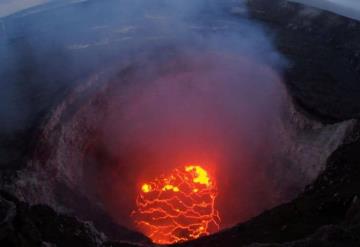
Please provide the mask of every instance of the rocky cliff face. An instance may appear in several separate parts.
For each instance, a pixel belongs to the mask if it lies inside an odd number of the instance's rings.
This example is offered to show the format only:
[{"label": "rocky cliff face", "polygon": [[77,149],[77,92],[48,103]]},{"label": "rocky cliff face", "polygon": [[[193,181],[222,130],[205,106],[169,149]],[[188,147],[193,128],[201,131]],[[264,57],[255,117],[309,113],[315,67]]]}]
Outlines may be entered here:
[{"label": "rocky cliff face", "polygon": [[66,246],[103,247],[140,247],[144,245],[127,242],[115,242],[109,241],[105,234],[96,230],[91,222],[85,222],[73,217],[63,214],[58,213],[48,206],[44,205],[35,205],[31,206],[24,202],[19,201],[18,199],[4,191],[0,191],[0,242],[2,246],[18,246],[35,247],[40,246],[44,247],[61,246],[68,247]]},{"label": "rocky cliff face", "polygon": [[[260,243],[284,243],[282,244],[263,245],[266,246],[356,246],[360,243],[359,234],[359,215],[360,211],[359,204],[359,193],[360,157],[358,153],[359,147],[359,126],[355,131],[349,135],[348,141],[334,152],[328,160],[326,169],[315,182],[311,185],[299,196],[293,201],[265,212],[259,216],[245,223],[224,231],[218,234],[183,245],[186,246],[210,246],[214,243],[217,243],[212,246],[246,246],[255,242]],[[253,246],[264,246],[262,245],[250,245]],[[292,241],[296,242],[288,243]]]},{"label": "rocky cliff face", "polygon": [[37,205],[31,206],[2,191],[0,194],[0,219],[1,223],[0,228],[0,237],[2,246],[75,246],[101,246],[106,242],[106,238],[104,234],[97,231],[90,222],[81,222],[75,218],[59,214],[49,207],[44,205]]}]

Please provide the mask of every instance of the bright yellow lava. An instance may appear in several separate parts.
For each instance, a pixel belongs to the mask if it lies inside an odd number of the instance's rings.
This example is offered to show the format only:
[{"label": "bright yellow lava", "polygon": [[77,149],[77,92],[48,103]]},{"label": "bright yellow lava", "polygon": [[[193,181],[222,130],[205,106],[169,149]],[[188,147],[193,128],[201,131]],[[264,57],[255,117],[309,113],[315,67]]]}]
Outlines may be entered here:
[{"label": "bright yellow lava", "polygon": [[144,193],[148,193],[151,192],[151,185],[145,183],[145,184],[142,185],[142,188],[141,188]]},{"label": "bright yellow lava", "polygon": [[183,167],[172,170],[169,175],[161,175],[150,182],[142,184],[141,190],[136,199],[136,207],[131,214],[137,228],[147,236],[155,243],[160,244],[172,244],[187,241],[208,235],[219,230],[221,220],[215,202],[218,191],[217,190],[216,182],[205,169],[196,164],[192,163]]},{"label": "bright yellow lava", "polygon": [[167,191],[172,190],[174,192],[179,192],[180,191],[178,187],[168,184],[166,185],[162,188],[163,191]]},{"label": "bright yellow lava", "polygon": [[188,172],[194,171],[195,172],[195,176],[193,180],[194,183],[197,183],[202,184],[207,186],[211,186],[210,179],[206,170],[205,170],[201,167],[197,165],[192,165],[190,166],[186,166],[185,169]]}]

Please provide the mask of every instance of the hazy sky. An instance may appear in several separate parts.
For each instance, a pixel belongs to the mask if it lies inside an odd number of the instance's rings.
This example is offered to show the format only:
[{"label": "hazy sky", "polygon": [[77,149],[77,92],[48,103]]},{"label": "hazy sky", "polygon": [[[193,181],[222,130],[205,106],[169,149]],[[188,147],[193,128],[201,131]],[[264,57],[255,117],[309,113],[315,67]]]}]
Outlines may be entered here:
[{"label": "hazy sky", "polygon": [[[292,1],[300,2],[304,3],[336,12],[343,15],[346,15],[353,18],[360,19],[360,0],[289,0]],[[0,17],[8,15],[18,11],[24,9],[40,4],[50,1],[51,0],[0,0]]]},{"label": "hazy sky", "polygon": [[0,17],[5,16],[30,7],[47,2],[49,1],[47,0],[0,0]]},{"label": "hazy sky", "polygon": [[360,20],[360,0],[289,0],[292,1],[299,2],[325,9],[330,11],[356,19]]}]

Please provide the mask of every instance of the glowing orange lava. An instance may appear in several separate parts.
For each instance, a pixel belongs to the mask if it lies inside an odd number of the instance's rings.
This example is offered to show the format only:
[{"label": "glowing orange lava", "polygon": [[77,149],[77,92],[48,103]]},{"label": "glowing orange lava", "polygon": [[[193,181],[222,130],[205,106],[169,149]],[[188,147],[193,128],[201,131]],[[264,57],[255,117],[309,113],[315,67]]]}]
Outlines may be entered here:
[{"label": "glowing orange lava", "polygon": [[219,230],[220,219],[218,211],[215,207],[215,201],[217,194],[217,188],[214,180],[205,169],[195,164],[186,166],[180,169],[176,169],[168,176],[162,176],[150,182],[142,184],[136,202],[137,209],[132,212],[132,216],[137,227],[155,243],[162,244],[170,244],[198,238]]}]

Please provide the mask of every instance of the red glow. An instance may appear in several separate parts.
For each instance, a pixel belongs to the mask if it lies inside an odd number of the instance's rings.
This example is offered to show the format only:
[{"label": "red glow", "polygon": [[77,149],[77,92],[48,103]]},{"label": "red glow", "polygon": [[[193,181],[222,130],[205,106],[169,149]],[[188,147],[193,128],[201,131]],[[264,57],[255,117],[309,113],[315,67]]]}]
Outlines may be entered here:
[{"label": "red glow", "polygon": [[[177,56],[164,62],[154,62],[156,66],[150,66],[149,75],[145,73],[148,69],[141,68],[127,71],[123,79],[115,80],[103,94],[109,103],[103,129],[96,147],[88,157],[94,156],[101,166],[101,173],[93,173],[103,179],[95,184],[107,210],[118,224],[137,229],[149,236],[151,232],[143,226],[133,223],[143,219],[136,204],[136,198],[140,199],[141,194],[146,200],[153,192],[144,195],[144,191],[154,189],[152,183],[170,176],[176,168],[182,171],[189,161],[200,161],[200,165],[208,171],[213,182],[216,173],[216,208],[221,214],[221,228],[229,227],[255,216],[279,201],[273,182],[279,178],[273,179],[272,153],[277,149],[277,128],[279,119],[277,112],[282,99],[279,94],[282,89],[279,77],[269,68],[258,63],[250,58],[216,53],[199,53],[195,52]],[[179,195],[168,186],[168,191],[162,191],[163,196]],[[217,227],[213,225],[208,232],[217,232]],[[275,97],[279,99],[279,103],[274,102]]]},{"label": "red glow", "polygon": [[215,205],[217,193],[217,187],[214,180],[205,169],[195,163],[175,170],[168,176],[161,176],[155,179],[151,182],[143,183],[140,188],[136,203],[137,208],[133,211],[132,216],[136,225],[139,229],[156,243],[161,244],[168,244],[190,240],[207,235],[215,231],[219,230],[220,217]]}]

